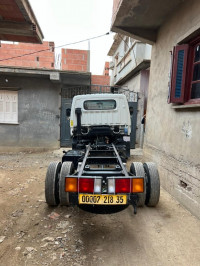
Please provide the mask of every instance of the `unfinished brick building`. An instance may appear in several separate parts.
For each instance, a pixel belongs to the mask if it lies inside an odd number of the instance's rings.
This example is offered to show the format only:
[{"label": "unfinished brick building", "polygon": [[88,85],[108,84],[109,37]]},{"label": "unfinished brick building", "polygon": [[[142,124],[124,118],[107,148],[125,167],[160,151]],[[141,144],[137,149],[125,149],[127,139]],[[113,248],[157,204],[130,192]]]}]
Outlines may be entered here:
[{"label": "unfinished brick building", "polygon": [[61,69],[64,70],[81,71],[88,72],[90,71],[89,62],[89,51],[85,50],[69,49],[62,49],[61,54]]},{"label": "unfinished brick building", "polygon": [[[0,47],[0,65],[3,66],[21,67],[41,69],[55,69],[55,47],[54,42],[47,42],[47,41],[42,44],[16,43],[12,44],[2,43]],[[90,72],[90,51],[86,50],[70,49],[61,49],[61,60],[60,69],[62,70],[80,72]],[[109,67],[109,62],[106,62],[103,71],[103,75],[91,75],[91,84],[110,86]]]},{"label": "unfinished brick building", "polygon": [[[54,42],[43,42],[43,44],[39,44],[21,43],[12,44],[2,43],[0,49],[0,65],[3,66],[30,67],[28,68],[41,68],[54,69],[55,54],[54,53]],[[12,59],[6,60],[9,58],[14,58]]]}]

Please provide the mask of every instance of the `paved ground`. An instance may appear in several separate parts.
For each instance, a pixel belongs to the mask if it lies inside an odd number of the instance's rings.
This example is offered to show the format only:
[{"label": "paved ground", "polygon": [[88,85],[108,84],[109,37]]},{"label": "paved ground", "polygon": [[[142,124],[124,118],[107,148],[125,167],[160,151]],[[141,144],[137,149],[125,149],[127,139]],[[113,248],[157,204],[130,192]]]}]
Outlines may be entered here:
[{"label": "paved ground", "polygon": [[47,167],[50,161],[59,160],[61,156],[59,151],[46,153],[20,153],[16,155],[0,155],[0,266],[29,265],[117,265],[187,265],[200,265],[200,221],[185,210],[162,189],[159,205],[155,208],[140,208],[135,216],[131,207],[109,214],[110,209],[105,210],[106,214],[91,213],[77,207],[68,207],[48,208],[44,200],[44,181]]}]

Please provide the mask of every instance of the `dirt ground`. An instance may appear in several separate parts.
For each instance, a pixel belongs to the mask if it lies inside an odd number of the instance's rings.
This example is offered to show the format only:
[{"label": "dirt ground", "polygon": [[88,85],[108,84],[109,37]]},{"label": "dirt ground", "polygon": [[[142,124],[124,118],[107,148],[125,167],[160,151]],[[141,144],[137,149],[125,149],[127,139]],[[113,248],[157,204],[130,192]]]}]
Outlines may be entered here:
[{"label": "dirt ground", "polygon": [[60,160],[61,156],[60,151],[41,153],[25,153],[0,155],[0,266],[28,265],[114,265],[181,265],[200,265],[200,221],[194,217],[180,206],[169,194],[162,190],[159,205],[155,208],[139,208],[137,215],[132,214],[134,209],[130,206],[122,210],[103,210],[108,213],[91,213],[78,207],[63,207],[51,208],[47,207],[44,197],[44,182],[47,167],[50,161]]}]

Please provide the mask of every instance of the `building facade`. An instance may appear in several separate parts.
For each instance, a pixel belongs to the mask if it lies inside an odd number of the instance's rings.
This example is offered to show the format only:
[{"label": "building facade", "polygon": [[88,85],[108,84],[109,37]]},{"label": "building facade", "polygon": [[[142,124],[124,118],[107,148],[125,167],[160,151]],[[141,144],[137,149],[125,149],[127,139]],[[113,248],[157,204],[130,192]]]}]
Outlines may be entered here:
[{"label": "building facade", "polygon": [[113,16],[112,25],[112,30],[125,34],[125,33],[139,39],[152,44],[151,71],[149,85],[147,110],[145,142],[144,149],[144,159],[156,162],[158,166],[161,180],[161,185],[168,191],[183,205],[199,218],[200,216],[200,143],[199,139],[200,123],[200,78],[199,74],[200,62],[199,52],[200,48],[200,3],[198,0],[182,1],[176,0],[166,4],[156,1],[150,3],[143,1],[125,1],[114,1],[115,12]]},{"label": "building facade", "polygon": [[90,73],[70,72],[65,71],[47,70],[29,69],[9,67],[0,67],[0,148],[0,152],[16,151],[21,150],[43,150],[59,148],[61,146],[67,146],[70,144],[69,123],[66,113],[67,105],[65,104],[71,100],[71,91],[69,88],[82,86],[82,93],[85,93],[89,85],[90,85],[91,77]]},{"label": "building facade", "polygon": [[[98,93],[101,85],[106,85],[106,91],[109,81],[108,70],[104,70],[104,75],[95,75],[91,77],[91,73],[88,71],[89,67],[89,51],[70,49],[62,49],[61,69],[55,69],[55,51],[53,42],[45,42],[38,45],[22,43],[12,44],[4,43],[0,48],[0,140],[0,151],[32,149],[52,149],[60,147],[71,147],[71,140],[69,118],[66,114],[70,110],[73,97],[76,95],[90,93]],[[91,82],[96,82],[92,84],[100,84],[97,86],[91,86]]]},{"label": "building facade", "polygon": [[109,50],[108,55],[112,57],[110,64],[110,68],[112,69],[111,80],[111,86],[117,86],[121,87],[120,92],[126,95],[129,102],[136,102],[137,104],[135,112],[137,112],[136,130],[135,143],[135,147],[143,147],[143,124],[141,124],[141,121],[146,112],[146,108],[148,89],[149,76],[149,72],[151,53],[151,45],[146,44],[124,35],[120,34],[116,34],[112,45]]}]

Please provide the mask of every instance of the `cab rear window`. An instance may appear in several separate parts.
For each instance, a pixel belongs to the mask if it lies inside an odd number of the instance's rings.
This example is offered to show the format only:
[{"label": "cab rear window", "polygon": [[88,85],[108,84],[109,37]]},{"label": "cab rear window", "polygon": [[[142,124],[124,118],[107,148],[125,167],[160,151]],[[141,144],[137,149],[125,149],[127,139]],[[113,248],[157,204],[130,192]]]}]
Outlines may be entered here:
[{"label": "cab rear window", "polygon": [[88,100],[84,102],[84,109],[87,110],[111,110],[116,108],[116,101],[114,100]]}]

